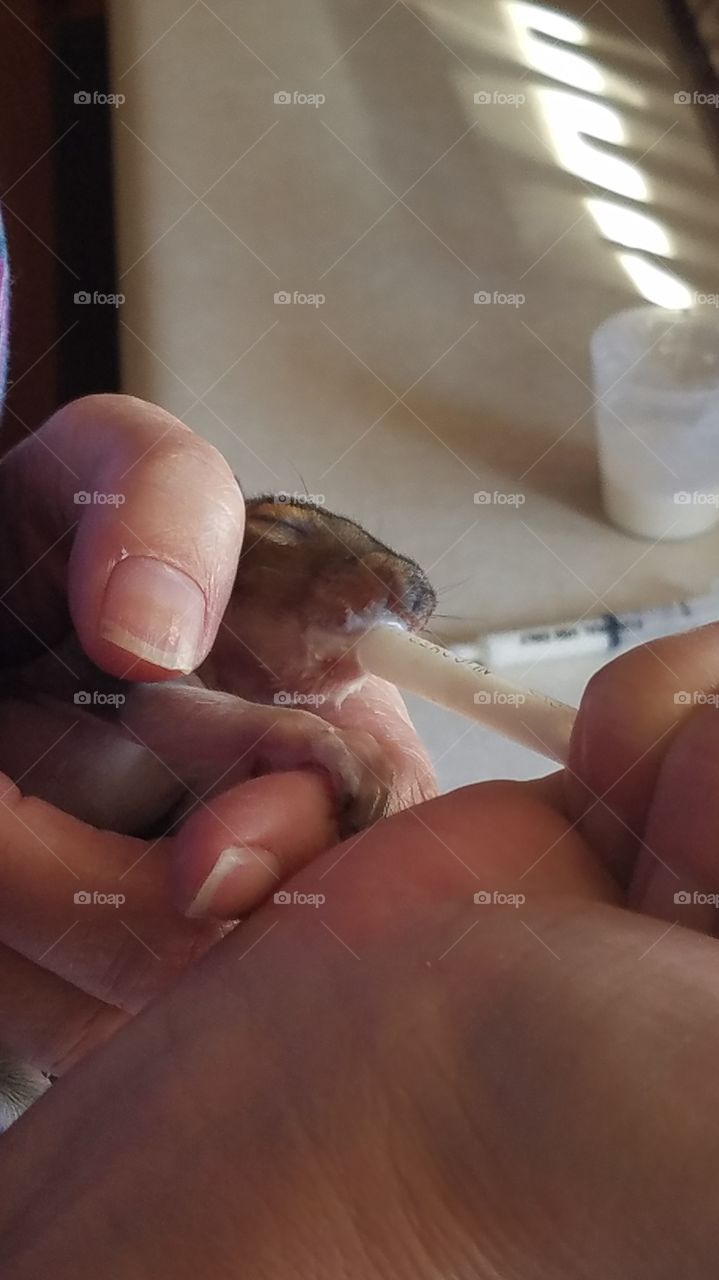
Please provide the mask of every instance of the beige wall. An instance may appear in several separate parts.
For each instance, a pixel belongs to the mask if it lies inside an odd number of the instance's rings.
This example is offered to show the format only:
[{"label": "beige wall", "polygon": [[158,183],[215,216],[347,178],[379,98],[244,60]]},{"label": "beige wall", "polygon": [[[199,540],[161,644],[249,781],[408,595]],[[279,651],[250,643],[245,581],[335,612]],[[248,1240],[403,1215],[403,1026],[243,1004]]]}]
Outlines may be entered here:
[{"label": "beige wall", "polygon": [[[224,450],[249,490],[308,488],[426,563],[443,595],[441,610],[465,620],[438,623],[444,634],[465,635],[485,625],[510,625],[659,601],[706,587],[719,559],[719,538],[651,548],[607,527],[599,507],[591,423],[587,342],[593,327],[611,311],[639,300],[614,244],[602,238],[583,201],[599,190],[558,165],[541,93],[562,85],[526,65],[506,7],[494,0],[422,3],[334,0],[217,0],[194,3],[181,18],[176,0],[117,0],[113,22],[114,79],[127,100],[115,116],[126,389],[169,406]],[[697,291],[717,289],[715,168],[694,112],[673,103],[686,75],[658,3],[632,5],[632,32],[601,3],[583,20],[587,43],[574,51],[602,70],[604,90],[565,101],[567,119],[592,99],[617,112],[626,136],[624,156],[637,161],[649,189],[644,211],[659,219],[673,242],[671,269]],[[476,738],[457,746],[458,727],[423,709],[437,755],[444,751],[447,780],[477,776]],[[575,698],[588,670],[578,667],[530,677]],[[481,764],[488,771],[540,767],[510,750]],[[521,493],[523,506],[475,505],[476,491]],[[526,295],[522,306],[474,304],[477,291]],[[326,95],[322,106],[275,104],[278,91]],[[275,304],[280,290],[326,296],[321,306]],[[474,103],[476,92],[527,95],[520,105]]]}]

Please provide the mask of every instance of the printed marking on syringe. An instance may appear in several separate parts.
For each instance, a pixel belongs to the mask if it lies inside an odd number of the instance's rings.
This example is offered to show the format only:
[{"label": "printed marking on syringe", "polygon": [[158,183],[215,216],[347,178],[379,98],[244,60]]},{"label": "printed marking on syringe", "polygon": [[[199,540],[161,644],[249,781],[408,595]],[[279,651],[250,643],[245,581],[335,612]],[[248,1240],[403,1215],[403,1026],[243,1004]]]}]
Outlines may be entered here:
[{"label": "printed marking on syringe", "polygon": [[560,627],[506,634],[512,638],[516,638],[521,646],[529,646],[551,644],[556,642],[580,638],[584,635],[608,635],[615,630],[612,620],[614,615],[603,615],[602,617],[569,627]]},{"label": "printed marking on syringe", "polygon": [[[483,677],[495,678],[495,673],[485,666],[465,659],[449,650],[444,649],[432,642],[422,639],[422,644],[444,658],[450,660],[456,665],[466,668]],[[575,710],[565,703],[533,689],[527,689],[521,691],[525,696],[531,696],[536,698],[552,708],[560,710]]]},{"label": "printed marking on syringe", "polygon": [[473,670],[476,673],[484,677],[493,675],[492,671],[487,667],[477,663],[464,659],[459,655],[450,650],[441,647],[423,638],[422,643],[426,648],[430,649],[443,658],[451,661],[456,665]]},{"label": "printed marking on syringe", "polygon": [[619,648],[621,644],[623,634],[626,628],[615,614],[605,614],[607,627],[608,645],[609,650]]},{"label": "printed marking on syringe", "polygon": [[646,625],[641,616],[636,615],[625,620],[614,614],[608,613],[598,618],[570,627],[549,628],[545,630],[520,633],[516,638],[521,646],[545,645],[590,636],[601,635],[606,637],[608,650],[620,647],[625,633],[630,630],[640,630]]},{"label": "printed marking on syringe", "polygon": [[[531,646],[537,644],[551,643],[556,640],[567,639],[575,637],[580,634],[578,627],[570,629],[549,629],[542,631],[536,631],[520,633],[516,637],[520,645],[525,646]],[[514,638],[514,633],[507,633],[510,637]]]}]

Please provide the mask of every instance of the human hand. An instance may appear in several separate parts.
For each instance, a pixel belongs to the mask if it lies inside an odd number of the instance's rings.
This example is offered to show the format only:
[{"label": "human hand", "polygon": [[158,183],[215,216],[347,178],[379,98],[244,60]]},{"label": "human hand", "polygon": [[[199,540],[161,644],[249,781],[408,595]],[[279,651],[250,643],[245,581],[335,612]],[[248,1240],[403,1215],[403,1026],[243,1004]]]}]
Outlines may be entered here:
[{"label": "human hand", "polygon": [[[675,780],[693,776],[686,842],[672,846],[676,873],[700,864],[701,815],[713,806],[719,733],[711,718],[642,702],[657,661],[696,681],[710,669],[716,628],[625,656],[590,687],[582,705],[573,761],[585,794],[566,800],[561,774],[534,784],[493,783],[472,787],[397,816],[317,859],[287,887],[295,900],[259,909],[168,994],[69,1077],[12,1130],[0,1151],[0,1170],[11,1189],[0,1218],[0,1236],[8,1280],[24,1280],[52,1268],[57,1280],[75,1277],[78,1266],[119,1277],[250,1274],[397,1278],[522,1276],[526,1280],[603,1280],[610,1274],[649,1280],[714,1276],[717,1242],[714,1177],[719,1147],[711,1071],[718,1048],[715,941],[629,910],[629,891],[609,875],[610,864],[630,887],[648,847],[622,851],[624,827],[598,833],[595,851],[577,827],[591,825],[586,793],[602,794],[609,742],[613,745],[612,801],[633,799],[640,838],[687,795]],[[135,1224],[131,1241],[110,1225],[130,1220]],[[617,795],[623,773],[637,784]]]},{"label": "human hand", "polygon": [[[4,550],[0,570],[0,770],[0,972],[0,1041],[47,1070],[61,1071],[176,977],[179,971],[226,931],[223,926],[181,919],[202,886],[205,870],[227,846],[266,850],[271,864],[253,859],[236,869],[232,890],[238,915],[251,907],[269,888],[337,839],[336,819],[326,788],[315,775],[295,773],[232,785],[203,802],[174,839],[142,840],[104,830],[140,831],[175,802],[183,786],[154,751],[74,703],[79,673],[89,697],[118,689],[111,678],[164,682],[201,663],[211,649],[234,579],[243,526],[243,499],[223,457],[167,413],[128,397],[94,397],[68,406],[0,463],[0,512]],[[429,778],[410,725],[397,708],[394,691],[374,693],[374,711],[356,698],[355,723],[379,737],[394,754],[398,784],[418,776],[413,763],[403,770],[404,749],[415,751]],[[185,721],[171,722],[161,725],[191,760],[196,745]],[[89,661],[77,669],[62,647],[68,633],[76,633]],[[75,901],[75,894],[100,894],[101,905]],[[233,762],[232,753],[217,769],[218,779]],[[114,909],[106,903],[119,895],[126,900]],[[352,729],[352,711],[342,712]]]}]

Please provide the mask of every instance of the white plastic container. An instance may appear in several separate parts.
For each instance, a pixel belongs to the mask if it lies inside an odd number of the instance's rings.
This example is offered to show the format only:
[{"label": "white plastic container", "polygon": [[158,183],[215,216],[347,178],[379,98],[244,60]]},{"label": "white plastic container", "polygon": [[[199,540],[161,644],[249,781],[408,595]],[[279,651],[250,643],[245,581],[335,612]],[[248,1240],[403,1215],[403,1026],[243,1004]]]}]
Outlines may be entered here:
[{"label": "white plastic container", "polygon": [[703,533],[719,523],[719,311],[671,311],[652,306],[642,306],[611,315],[595,332],[590,343],[597,401],[594,409],[605,512],[614,524],[633,535],[649,539],[683,539]]}]

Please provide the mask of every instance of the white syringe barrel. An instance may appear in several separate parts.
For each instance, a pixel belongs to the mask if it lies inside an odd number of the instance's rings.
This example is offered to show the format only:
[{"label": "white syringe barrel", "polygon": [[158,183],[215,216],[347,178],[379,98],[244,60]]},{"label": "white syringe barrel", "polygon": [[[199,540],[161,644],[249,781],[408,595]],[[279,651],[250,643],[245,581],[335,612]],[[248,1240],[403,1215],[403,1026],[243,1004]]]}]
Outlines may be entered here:
[{"label": "white syringe barrel", "polygon": [[453,652],[463,659],[485,663],[491,668],[528,663],[532,665],[552,659],[591,656],[611,655],[645,642],[681,632],[719,619],[719,595],[713,593],[706,596],[640,611],[615,614],[609,613],[596,617],[536,627],[492,633],[469,642],[452,645]]},{"label": "white syringe barrel", "polygon": [[398,627],[380,626],[367,633],[360,641],[355,651],[366,670],[428,700],[481,722],[533,751],[566,764],[571,733],[576,715],[575,709],[537,693],[519,687],[495,676],[483,666],[462,660],[455,654]]}]

